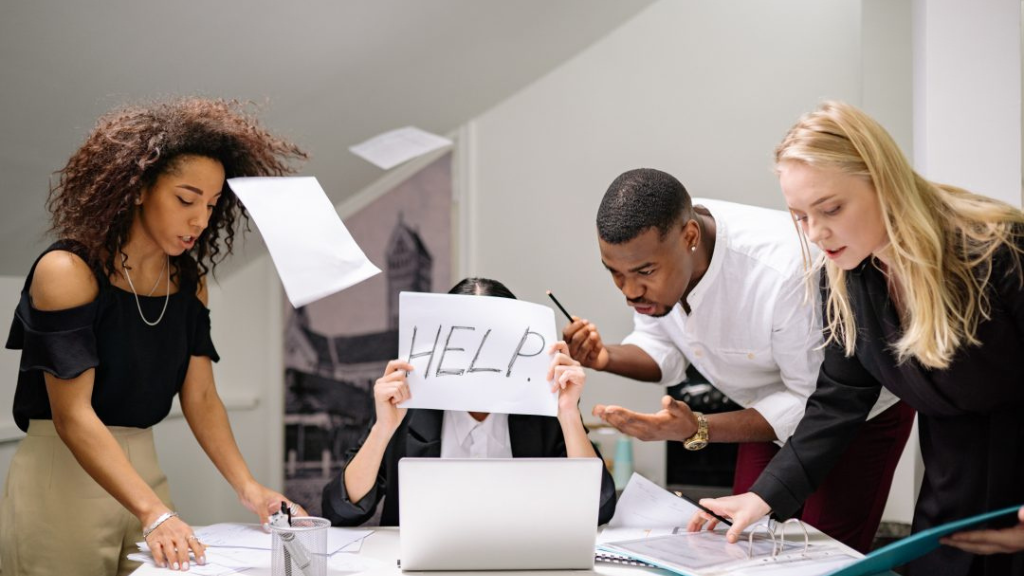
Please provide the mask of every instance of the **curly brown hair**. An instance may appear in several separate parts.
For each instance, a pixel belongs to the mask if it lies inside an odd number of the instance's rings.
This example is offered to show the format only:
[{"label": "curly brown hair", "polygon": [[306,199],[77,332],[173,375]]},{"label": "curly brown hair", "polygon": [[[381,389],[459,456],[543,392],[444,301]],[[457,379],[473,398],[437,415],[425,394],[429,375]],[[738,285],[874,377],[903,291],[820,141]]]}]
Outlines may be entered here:
[{"label": "curly brown hair", "polygon": [[[52,231],[58,238],[74,240],[84,246],[91,264],[109,276],[115,272],[114,259],[126,242],[131,224],[138,208],[134,200],[162,174],[173,171],[184,156],[200,156],[218,160],[224,167],[226,178],[245,176],[282,176],[293,172],[292,161],[308,159],[308,155],[294,144],[274,136],[258,123],[253,103],[216,99],[182,98],[173,100],[125,106],[103,115],[84,143],[58,172],[58,181],[51,185],[47,206],[52,215]],[[207,226],[191,250],[173,259],[179,281],[198,281],[232,252],[235,234],[241,221],[249,229],[247,211],[225,182],[223,193],[211,215]]]}]

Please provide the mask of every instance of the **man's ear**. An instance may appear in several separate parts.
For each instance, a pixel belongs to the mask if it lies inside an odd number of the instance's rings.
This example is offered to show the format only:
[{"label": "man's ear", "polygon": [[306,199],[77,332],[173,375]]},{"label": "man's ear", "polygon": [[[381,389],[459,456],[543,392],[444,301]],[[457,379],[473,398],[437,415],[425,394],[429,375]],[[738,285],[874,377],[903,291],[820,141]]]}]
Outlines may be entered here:
[{"label": "man's ear", "polygon": [[680,241],[682,245],[681,247],[689,251],[700,242],[700,227],[695,219],[692,218],[684,220],[681,219]]}]

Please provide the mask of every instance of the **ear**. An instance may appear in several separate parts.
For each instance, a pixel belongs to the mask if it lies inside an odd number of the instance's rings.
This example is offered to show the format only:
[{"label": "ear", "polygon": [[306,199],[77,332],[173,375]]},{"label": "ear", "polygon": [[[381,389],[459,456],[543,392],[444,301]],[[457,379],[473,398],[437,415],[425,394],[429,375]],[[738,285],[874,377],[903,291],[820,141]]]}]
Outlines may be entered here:
[{"label": "ear", "polygon": [[133,199],[133,204],[137,206],[141,206],[147,201],[150,196],[151,192],[151,187],[147,186],[140,189]]},{"label": "ear", "polygon": [[683,248],[687,251],[692,251],[698,244],[701,239],[700,236],[701,232],[700,227],[695,219],[690,219],[681,225],[681,229],[680,240]]}]

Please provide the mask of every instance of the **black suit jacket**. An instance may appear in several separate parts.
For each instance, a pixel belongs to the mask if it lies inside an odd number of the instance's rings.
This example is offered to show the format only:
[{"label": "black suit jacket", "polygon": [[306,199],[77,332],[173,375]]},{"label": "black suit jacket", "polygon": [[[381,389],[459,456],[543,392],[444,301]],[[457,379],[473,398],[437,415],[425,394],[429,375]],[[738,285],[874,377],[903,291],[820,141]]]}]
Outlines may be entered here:
[{"label": "black suit jacket", "polygon": [[[918,411],[922,455],[926,467],[912,527],[914,532],[987,511],[1024,503],[1024,287],[1016,262],[1005,247],[994,258],[989,291],[991,318],[980,323],[977,333],[981,346],[962,346],[946,370],[927,369],[913,359],[900,364],[889,346],[901,336],[900,322],[889,296],[885,276],[868,260],[847,275],[847,287],[858,331],[855,355],[848,358],[840,346],[828,345],[816,390],[808,400],[805,415],[793,435],[751,489],[770,505],[775,515],[786,519],[794,514],[839,458],[885,387]],[[1024,575],[1024,553],[980,557],[945,546],[909,565],[912,575]],[[822,303],[827,296],[822,272]]]},{"label": "black suit jacket", "polygon": [[[349,500],[344,484],[344,470],[368,437],[369,428],[357,446],[347,451],[345,467],[325,487],[322,494],[322,514],[336,526],[358,526],[372,517],[381,498],[385,498],[381,519],[381,526],[398,526],[399,513],[398,461],[404,457],[440,457],[443,414],[442,410],[411,409],[387,445],[375,485],[359,502],[354,503]],[[552,417],[513,414],[508,416],[508,424],[512,455],[517,458],[566,457],[567,453],[561,428],[556,418]],[[611,519],[615,508],[615,490],[613,480],[603,465],[598,522],[602,525]]]}]

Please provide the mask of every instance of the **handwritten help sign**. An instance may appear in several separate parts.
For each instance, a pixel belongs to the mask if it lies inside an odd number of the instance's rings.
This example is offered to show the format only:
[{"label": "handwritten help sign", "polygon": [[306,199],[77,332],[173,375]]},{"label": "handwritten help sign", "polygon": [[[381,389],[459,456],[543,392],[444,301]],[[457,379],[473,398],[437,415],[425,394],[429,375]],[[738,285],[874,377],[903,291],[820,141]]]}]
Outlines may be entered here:
[{"label": "handwritten help sign", "polygon": [[399,406],[404,407],[516,414],[557,416],[557,392],[552,394],[546,375],[552,359],[547,351],[556,340],[554,314],[549,307],[512,299],[495,297],[401,292],[400,297],[399,358],[412,364],[415,369],[408,376],[411,398]]}]

